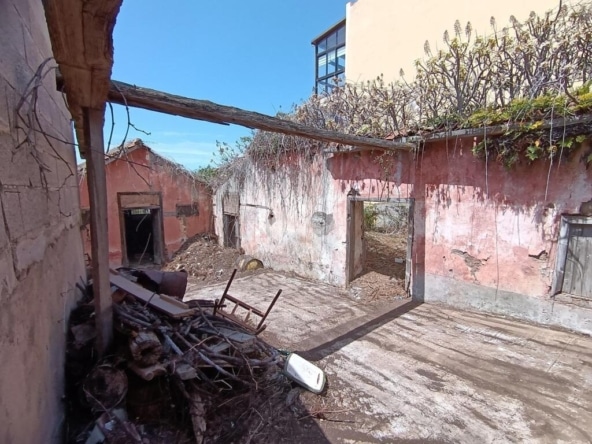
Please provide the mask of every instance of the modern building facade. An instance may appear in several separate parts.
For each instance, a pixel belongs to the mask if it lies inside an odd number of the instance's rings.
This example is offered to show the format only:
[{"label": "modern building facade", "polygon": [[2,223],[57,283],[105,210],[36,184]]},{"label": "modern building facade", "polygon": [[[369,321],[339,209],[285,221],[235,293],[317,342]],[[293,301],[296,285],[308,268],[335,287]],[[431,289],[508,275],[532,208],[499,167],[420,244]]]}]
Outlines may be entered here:
[{"label": "modern building facade", "polygon": [[330,92],[332,88],[344,82],[345,78],[346,21],[342,20],[330,28],[314,39],[312,43],[315,47],[315,93],[320,94]]},{"label": "modern building facade", "polygon": [[414,61],[425,57],[425,47],[427,41],[433,53],[442,48],[444,31],[452,32],[457,19],[464,31],[467,22],[471,23],[473,35],[491,35],[495,30],[500,31],[509,24],[512,16],[523,22],[533,10],[538,13],[557,8],[560,0],[524,0],[519,2],[508,0],[489,2],[465,0],[453,0],[442,7],[442,2],[437,0],[420,0],[413,2],[395,2],[391,0],[358,0],[347,3],[345,19],[325,31],[312,41],[315,51],[315,89],[318,94],[330,91],[335,83],[345,81],[355,83],[371,80],[383,74],[386,82],[398,81],[402,69],[406,80],[411,80],[415,74]]}]

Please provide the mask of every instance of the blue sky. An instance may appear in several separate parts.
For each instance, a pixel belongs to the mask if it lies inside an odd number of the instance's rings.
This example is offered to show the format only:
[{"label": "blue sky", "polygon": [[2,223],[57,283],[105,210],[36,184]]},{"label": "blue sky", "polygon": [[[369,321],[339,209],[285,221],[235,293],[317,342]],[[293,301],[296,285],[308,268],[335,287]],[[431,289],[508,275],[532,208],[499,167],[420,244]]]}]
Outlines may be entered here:
[{"label": "blue sky", "polygon": [[[311,95],[314,82],[314,51],[310,40],[345,17],[346,0],[171,0],[167,2],[152,0],[124,0],[114,31],[114,56],[113,79],[189,97],[208,100],[273,115],[278,111],[286,111]],[[130,108],[132,124],[151,135],[146,135],[131,129],[126,139],[140,138],[159,153],[192,169],[210,164],[217,140],[232,143],[242,136],[250,134],[250,130],[237,126],[224,126]],[[125,108],[115,105],[115,126],[111,146],[118,145],[123,139],[127,125]],[[111,116],[107,108],[105,126],[105,141],[109,139]]]}]

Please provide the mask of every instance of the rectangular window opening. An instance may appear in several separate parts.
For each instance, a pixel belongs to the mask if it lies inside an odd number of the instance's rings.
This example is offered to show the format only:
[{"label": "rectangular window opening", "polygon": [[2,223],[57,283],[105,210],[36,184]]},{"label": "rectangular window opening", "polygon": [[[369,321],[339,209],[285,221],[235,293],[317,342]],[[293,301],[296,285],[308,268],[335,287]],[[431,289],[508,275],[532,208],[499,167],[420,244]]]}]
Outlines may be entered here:
[{"label": "rectangular window opening", "polygon": [[176,217],[188,217],[195,216],[199,215],[198,205],[197,203],[193,203],[191,204],[177,204],[176,207]]},{"label": "rectangular window opening", "polygon": [[343,85],[345,76],[345,37],[346,33],[345,20],[341,24],[333,29],[326,35],[315,43],[316,65],[315,94],[325,94],[330,93],[337,86]]}]

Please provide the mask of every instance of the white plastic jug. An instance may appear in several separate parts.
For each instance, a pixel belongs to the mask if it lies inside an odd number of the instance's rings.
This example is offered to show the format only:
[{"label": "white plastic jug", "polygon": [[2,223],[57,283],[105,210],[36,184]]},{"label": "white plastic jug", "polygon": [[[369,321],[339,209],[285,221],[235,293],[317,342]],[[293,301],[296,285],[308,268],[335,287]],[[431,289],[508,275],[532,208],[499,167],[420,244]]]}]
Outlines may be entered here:
[{"label": "white plastic jug", "polygon": [[291,353],[286,360],[284,368],[284,372],[287,376],[312,392],[317,394],[322,392],[324,388],[326,380],[324,372],[316,366],[295,353]]}]

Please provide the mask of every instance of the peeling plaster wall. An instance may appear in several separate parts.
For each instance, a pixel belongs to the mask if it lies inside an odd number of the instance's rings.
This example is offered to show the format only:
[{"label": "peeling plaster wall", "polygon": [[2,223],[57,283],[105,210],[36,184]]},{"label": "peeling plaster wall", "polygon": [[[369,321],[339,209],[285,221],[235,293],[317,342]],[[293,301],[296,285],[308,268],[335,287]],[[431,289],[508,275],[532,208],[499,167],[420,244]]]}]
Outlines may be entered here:
[{"label": "peeling plaster wall", "polygon": [[[60,443],[64,416],[64,406],[61,399],[64,391],[64,365],[67,319],[78,295],[75,286],[85,275],[79,224],[80,218],[74,146],[51,139],[53,148],[39,132],[30,131],[30,143],[23,143],[26,132],[16,129],[15,109],[39,65],[52,55],[42,3],[34,0],[7,0],[0,2],[0,144],[0,354],[2,361],[0,368],[0,443]],[[36,111],[42,130],[56,138],[73,143],[69,114],[60,94],[56,92],[54,71],[45,77],[39,90]]]},{"label": "peeling plaster wall", "polygon": [[415,252],[423,261],[417,263],[418,295],[423,295],[423,300],[449,303],[461,307],[517,316],[538,322],[558,325],[592,333],[592,312],[587,308],[563,304],[552,300],[550,292],[556,265],[557,244],[561,214],[576,214],[582,202],[592,198],[592,174],[581,161],[581,153],[574,153],[570,158],[550,167],[548,162],[540,161],[530,165],[524,163],[509,171],[496,162],[489,162],[487,170],[483,160],[476,159],[471,152],[473,141],[467,139],[454,142],[428,145],[422,161],[416,164],[416,202],[420,202],[424,216],[416,221]]},{"label": "peeling plaster wall", "polygon": [[[402,181],[409,174],[396,166],[392,181],[387,183],[380,179],[385,174],[372,160],[370,154],[361,154],[352,161],[342,157],[326,159],[318,155],[312,159],[292,154],[286,156],[282,165],[273,170],[263,162],[245,169],[247,175],[243,182],[232,181],[219,189],[216,194],[216,232],[222,244],[223,238],[222,197],[226,191],[240,192],[240,243],[245,252],[263,261],[264,265],[277,270],[290,271],[302,276],[340,286],[346,283],[346,256],[348,194],[354,186],[361,197],[392,198],[408,198],[410,186]],[[396,159],[409,154],[397,154]]]},{"label": "peeling plaster wall", "polygon": [[[240,223],[241,245],[245,252],[262,260],[266,266],[337,285],[346,284],[347,255],[346,246],[348,219],[347,211],[348,193],[355,192],[361,198],[414,199],[414,233],[412,253],[412,281],[414,297],[426,301],[443,302],[462,307],[506,314],[583,331],[592,331],[590,312],[586,307],[571,308],[551,300],[550,290],[555,268],[560,214],[577,212],[581,203],[592,197],[592,180],[577,152],[549,170],[549,163],[542,161],[529,165],[525,163],[508,172],[501,164],[476,159],[471,152],[474,142],[471,138],[428,144],[422,154],[398,153],[390,158],[388,169],[378,166],[373,153],[339,154],[323,159],[318,157],[312,162],[294,155],[286,156],[283,164],[273,171],[264,165],[248,167],[244,183],[226,184],[240,192]],[[221,196],[225,191],[224,187],[217,192],[216,231],[222,240]],[[275,217],[269,219],[270,209]]]},{"label": "peeling plaster wall", "polygon": [[[160,192],[162,196],[162,204],[165,248],[167,257],[171,257],[187,239],[195,235],[212,231],[212,200],[211,191],[203,184],[174,169],[171,164],[144,148],[139,148],[129,152],[127,157],[107,163],[106,174],[108,202],[109,252],[110,264],[119,265],[122,259],[121,242],[121,235],[117,193],[128,192]],[[199,215],[177,217],[176,205],[189,205],[197,202]],[[89,208],[88,185],[84,175],[80,182],[80,199],[82,208]],[[84,230],[85,252],[90,253],[90,238],[87,226]]]}]

